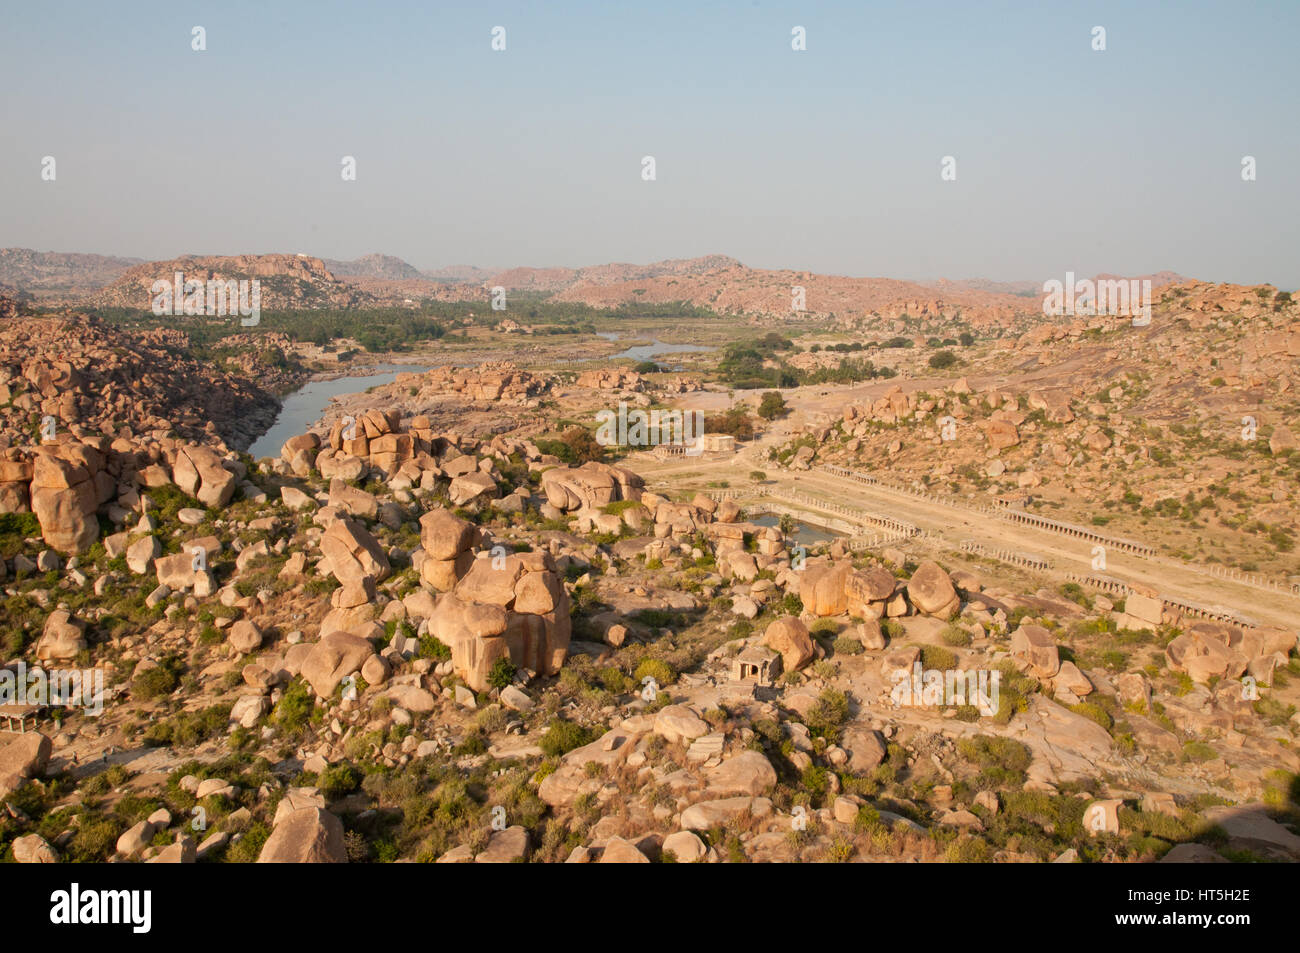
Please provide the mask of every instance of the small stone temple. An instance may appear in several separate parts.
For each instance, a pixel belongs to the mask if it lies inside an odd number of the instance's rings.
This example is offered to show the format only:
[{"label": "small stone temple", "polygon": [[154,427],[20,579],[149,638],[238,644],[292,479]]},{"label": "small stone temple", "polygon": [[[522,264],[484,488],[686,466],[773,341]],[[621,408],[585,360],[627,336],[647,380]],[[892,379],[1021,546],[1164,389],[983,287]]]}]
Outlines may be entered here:
[{"label": "small stone temple", "polygon": [[781,655],[767,648],[752,644],[732,659],[731,676],[733,680],[754,682],[761,686],[772,686],[781,672]]}]

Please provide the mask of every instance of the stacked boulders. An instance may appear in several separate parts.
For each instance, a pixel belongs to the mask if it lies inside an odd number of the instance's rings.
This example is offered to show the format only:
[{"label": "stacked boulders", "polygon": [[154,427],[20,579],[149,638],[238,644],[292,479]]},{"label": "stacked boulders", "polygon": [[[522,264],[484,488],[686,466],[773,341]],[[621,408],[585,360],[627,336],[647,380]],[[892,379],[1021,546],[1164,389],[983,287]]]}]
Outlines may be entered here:
[{"label": "stacked boulders", "polygon": [[44,773],[52,751],[52,744],[49,738],[37,732],[27,732],[0,742],[0,797],[6,796],[22,787],[28,779],[40,777]]},{"label": "stacked boulders", "polygon": [[494,499],[500,495],[499,486],[491,474],[480,470],[476,470],[461,476],[454,477],[448,488],[448,498],[454,505],[463,506],[476,502]]},{"label": "stacked boulders", "polygon": [[852,571],[852,566],[846,562],[837,563],[827,562],[810,562],[799,576],[799,593],[805,612],[821,617],[843,615],[847,610],[846,582]]},{"label": "stacked boulders", "polygon": [[495,401],[526,402],[546,392],[551,387],[551,379],[539,377],[508,362],[489,362],[473,368],[460,368],[448,365],[433,368],[423,375],[399,375],[394,386],[419,386],[419,396],[458,395],[476,401]]},{"label": "stacked boulders", "polygon": [[40,445],[33,460],[30,492],[31,506],[40,523],[44,539],[52,548],[65,553],[82,553],[99,539],[99,527],[96,512],[100,503],[112,498],[114,481],[104,471],[104,454],[89,444],[70,439]]},{"label": "stacked boulders", "polygon": [[1296,633],[1280,628],[1244,629],[1221,622],[1205,620],[1189,624],[1184,632],[1170,642],[1165,651],[1171,670],[1187,673],[1197,683],[1206,684],[1213,678],[1236,679],[1248,673],[1261,684],[1271,684],[1273,671],[1278,664],[1285,664],[1289,653],[1296,645]]},{"label": "stacked boulders", "polygon": [[348,859],[342,823],[337,816],[320,807],[312,806],[277,814],[275,824],[258,857],[257,863],[347,863]]},{"label": "stacked boulders", "polygon": [[284,443],[281,449],[281,457],[296,477],[305,478],[310,476],[315,465],[317,455],[320,449],[321,443],[319,436],[313,433],[306,433],[292,437]]},{"label": "stacked boulders", "polygon": [[666,393],[690,393],[704,390],[703,384],[698,379],[675,376],[671,376],[657,383],[657,390]]},{"label": "stacked boulders", "polygon": [[377,517],[379,510],[379,500],[372,494],[353,486],[338,478],[330,480],[328,505],[354,517],[371,520]]},{"label": "stacked boulders", "polygon": [[328,570],[345,586],[353,583],[360,584],[366,576],[374,582],[381,582],[391,573],[391,567],[386,554],[377,540],[359,523],[349,519],[337,519],[329,525],[321,539],[320,546],[323,556],[322,563],[328,566]]},{"label": "stacked boulders", "polygon": [[541,486],[549,505],[561,513],[582,510],[595,510],[618,500],[641,500],[644,482],[640,476],[625,468],[596,462],[588,462],[579,467],[556,467],[546,470],[542,476]]},{"label": "stacked boulders", "polygon": [[209,507],[223,507],[232,499],[237,483],[236,474],[223,465],[223,458],[211,448],[199,445],[190,445],[178,449],[173,465],[173,482],[187,495],[194,497]]},{"label": "stacked boulders", "polygon": [[281,457],[298,476],[310,475],[312,462],[325,479],[359,480],[372,469],[383,473],[390,481],[399,474],[405,478],[407,486],[419,484],[423,470],[436,467],[436,461],[429,455],[430,443],[418,439],[416,432],[427,429],[427,418],[412,418],[412,429],[404,432],[399,429],[400,414],[396,410],[382,411],[369,410],[357,418],[343,417],[335,421],[323,446],[318,451],[315,434],[298,435],[286,442],[281,449]]},{"label": "stacked boulders", "polygon": [[367,574],[345,583],[331,593],[330,601],[331,609],[321,621],[320,632],[321,636],[336,632],[373,632],[374,620],[379,610],[375,603],[376,593],[374,576]]},{"label": "stacked boulders", "polygon": [[445,592],[454,588],[458,581],[466,575],[475,561],[474,551],[481,539],[481,533],[473,523],[455,516],[446,510],[440,508],[426,513],[420,518],[421,540],[424,558],[420,567],[421,579],[434,590]]},{"label": "stacked boulders", "polygon": [[[734,579],[744,582],[753,582],[761,571],[770,569],[776,571],[787,565],[784,537],[778,528],[764,527],[745,522],[711,522],[702,527],[705,534],[713,543],[719,573],[726,579]],[[746,537],[753,540],[754,552],[746,548]]]},{"label": "stacked boulders", "polygon": [[544,675],[557,674],[567,654],[571,633],[569,598],[552,557],[547,553],[522,553],[504,557],[484,554],[475,560],[468,573],[440,598],[428,622],[429,632],[451,648],[453,664],[458,675],[475,691],[486,691],[493,664],[506,657],[518,668]]},{"label": "stacked boulders", "polygon": [[1049,631],[1041,626],[1029,624],[1022,624],[1012,633],[1010,641],[1010,653],[1017,666],[1040,679],[1048,679],[1057,675],[1062,666],[1057,645]]},{"label": "stacked boulders", "polygon": [[9,448],[0,455],[0,513],[21,513],[30,511],[30,501],[29,488],[33,475],[33,463],[17,448]]},{"label": "stacked boulders", "polygon": [[1153,630],[1161,625],[1165,619],[1164,602],[1153,588],[1135,583],[1130,583],[1128,593],[1125,598],[1125,611],[1115,619],[1118,627],[1136,630]]},{"label": "stacked boulders", "polygon": [[671,537],[690,537],[704,530],[711,520],[711,513],[695,503],[680,503],[667,500],[652,494],[645,494],[641,500],[654,515],[654,536],[661,539]]},{"label": "stacked boulders", "polygon": [[868,620],[907,615],[911,612],[949,619],[960,609],[961,599],[946,572],[933,561],[924,561],[904,585],[888,571],[879,567],[856,571],[848,561],[820,560],[809,561],[798,575],[798,591],[806,613],[821,617],[847,615]]},{"label": "stacked boulders", "polygon": [[[331,481],[331,496],[350,496],[359,501],[361,492],[348,486],[373,472],[381,474],[390,489],[397,490],[415,487],[432,491],[439,479],[449,480],[448,495],[455,505],[467,505],[498,498],[500,491],[493,459],[479,459],[479,450],[487,457],[503,460],[518,452],[531,462],[540,461],[542,455],[532,443],[499,437],[484,445],[469,439],[463,441],[452,435],[434,436],[427,415],[413,416],[406,431],[400,428],[400,414],[396,411],[369,410],[357,418],[344,417],[336,420],[322,446],[319,437],[309,433],[293,437],[282,446],[278,466],[300,477],[311,476],[313,465],[322,477]],[[354,515],[373,516],[344,506]]]},{"label": "stacked boulders", "polygon": [[1048,420],[1053,423],[1067,424],[1073,422],[1075,416],[1071,407],[1071,397],[1069,391],[1063,388],[1030,391],[1028,398],[1028,404],[1031,410],[1043,410]]},{"label": "stacked boulders", "polygon": [[946,572],[933,561],[927,560],[920,564],[907,584],[907,597],[916,612],[948,620],[959,609],[961,601]]},{"label": "stacked boulders", "polygon": [[14,448],[6,452],[0,462],[0,512],[23,512],[29,504],[41,524],[43,538],[53,549],[67,553],[82,553],[99,539],[99,513],[104,513],[115,523],[123,525],[132,513],[148,510],[147,490],[173,485],[210,508],[227,505],[247,473],[242,463],[226,454],[219,442],[209,445],[195,444],[162,435],[148,440],[126,437],[111,438],[89,435],[73,427],[36,447],[30,459]]},{"label": "stacked boulders", "polygon": [[[159,585],[173,591],[191,591],[196,597],[203,598],[212,594],[216,588],[216,579],[209,566],[212,559],[220,552],[221,544],[213,537],[192,541],[184,545],[179,553],[163,556],[157,554],[158,546],[154,537],[145,537],[133,544],[138,565],[144,564],[146,570],[150,561],[142,558],[148,553],[154,553],[151,560]],[[203,550],[201,559],[197,550]]]},{"label": "stacked boulders", "polygon": [[307,649],[301,663],[300,673],[318,696],[324,698],[329,698],[343,679],[362,670],[368,661],[375,655],[372,643],[365,637],[345,631],[335,631],[322,635],[320,640]]},{"label": "stacked boulders", "polygon": [[868,620],[877,620],[890,614],[890,602],[896,600],[899,588],[898,580],[890,571],[878,567],[851,572],[844,581],[844,589],[847,613],[851,616]]},{"label": "stacked boulders", "polygon": [[893,424],[910,417],[916,409],[916,402],[914,396],[903,391],[900,385],[894,385],[883,395],[867,405],[852,404],[844,408],[842,415],[845,423],[856,425],[849,431],[858,436],[864,435],[870,431],[864,424],[870,421]]},{"label": "stacked boulders", "polygon": [[640,373],[622,367],[595,368],[583,372],[577,377],[576,385],[580,387],[607,390],[619,390],[639,392],[645,389],[645,382]]},{"label": "stacked boulders", "polygon": [[80,425],[89,433],[150,434],[158,438],[170,432],[204,442],[214,433],[252,438],[274,419],[278,402],[262,385],[268,383],[265,369],[258,383],[233,375],[189,354],[187,333],[179,329],[130,330],[91,316],[64,313],[56,317],[20,318],[0,325],[0,444],[11,446],[27,440],[31,414],[56,417],[59,431]]},{"label": "stacked boulders", "polygon": [[996,411],[988,420],[982,421],[979,425],[985,436],[990,448],[994,450],[1002,450],[1018,445],[1020,441],[1018,425],[1023,422],[1025,415],[1019,412]]}]

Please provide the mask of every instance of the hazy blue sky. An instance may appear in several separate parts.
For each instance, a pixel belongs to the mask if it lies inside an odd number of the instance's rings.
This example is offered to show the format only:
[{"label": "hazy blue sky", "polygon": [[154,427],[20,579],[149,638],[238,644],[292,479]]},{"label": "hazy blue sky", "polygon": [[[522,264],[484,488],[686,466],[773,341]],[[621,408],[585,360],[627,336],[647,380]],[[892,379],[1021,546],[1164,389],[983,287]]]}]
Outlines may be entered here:
[{"label": "hazy blue sky", "polygon": [[[70,3],[7,4],[0,40],[3,144],[0,153],[0,245],[165,258],[184,253],[300,252],[343,259],[381,250],[417,265],[579,265],[725,253],[753,266],[876,276],[1045,280],[1065,273],[1177,271],[1213,280],[1300,285],[1300,2],[897,2],[400,3],[258,2]],[[341,181],[343,155],[357,157],[357,181]],[[657,159],[657,182],[641,181],[643,155]],[[1258,180],[1241,181],[1244,155],[1257,157]],[[39,179],[45,155],[57,158],[57,181]],[[807,29],[807,52],[790,49],[795,24]],[[957,181],[940,181],[940,161],[957,159]],[[506,52],[489,48],[494,25],[506,27]],[[194,25],[206,28],[207,51],[190,50]],[[1090,48],[1095,24],[1107,28],[1107,51]]]}]

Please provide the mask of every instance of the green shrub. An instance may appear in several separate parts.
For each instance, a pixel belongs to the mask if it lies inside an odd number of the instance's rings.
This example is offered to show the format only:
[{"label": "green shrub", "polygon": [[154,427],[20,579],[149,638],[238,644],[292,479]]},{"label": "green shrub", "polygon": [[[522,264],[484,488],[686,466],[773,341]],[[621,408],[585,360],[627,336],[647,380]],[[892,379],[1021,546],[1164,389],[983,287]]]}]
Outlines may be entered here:
[{"label": "green shrub", "polygon": [[142,700],[150,700],[173,693],[179,684],[181,674],[184,670],[183,664],[177,656],[173,655],[164,658],[155,666],[135,677],[132,682],[131,693],[135,698]]},{"label": "green shrub", "polygon": [[295,737],[302,733],[308,725],[315,703],[314,691],[300,678],[296,678],[285,690],[272,712],[270,718],[271,723],[281,731],[290,737]]},{"label": "green shrub", "polygon": [[1183,755],[1186,760],[1196,762],[1203,762],[1213,760],[1217,755],[1212,746],[1203,742],[1195,741],[1187,741],[1183,747]]},{"label": "green shrub", "polygon": [[426,634],[418,638],[418,657],[439,661],[446,661],[451,659],[451,649],[431,634]]},{"label": "green shrub", "polygon": [[809,710],[806,720],[807,726],[814,734],[833,739],[837,733],[840,726],[847,720],[849,712],[847,696],[842,692],[832,688],[826,688]]},{"label": "green shrub", "polygon": [[827,769],[816,764],[807,766],[802,772],[800,780],[802,786],[811,796],[815,804],[820,804],[829,791],[829,775]]},{"label": "green shrub", "polygon": [[645,658],[640,661],[633,674],[633,679],[637,685],[644,684],[644,679],[648,677],[653,678],[658,686],[663,686],[672,683],[676,677],[676,673],[668,663],[660,659],[652,658]]},{"label": "green shrub", "polygon": [[620,669],[613,666],[601,669],[597,674],[597,678],[605,690],[616,695],[631,692],[637,687],[637,683]]},{"label": "green shrub", "polygon": [[1109,732],[1114,723],[1109,713],[1098,704],[1086,701],[1070,706],[1070,710],[1095,722]]},{"label": "green shrub", "polygon": [[941,637],[946,645],[957,647],[964,647],[970,645],[972,640],[971,634],[966,630],[960,626],[953,624],[949,624],[941,631]]},{"label": "green shrub", "polygon": [[269,826],[259,821],[245,831],[239,839],[230,845],[225,854],[224,860],[229,863],[254,863],[260,854],[263,847],[271,832]]},{"label": "green shrub", "polygon": [[938,646],[926,645],[921,648],[921,653],[923,665],[926,669],[941,670],[945,671],[955,669],[958,663],[958,658],[955,653]]},{"label": "green shrub", "polygon": [[328,798],[340,797],[354,791],[361,785],[362,775],[355,767],[345,762],[330,765],[321,772],[317,780],[317,788]]},{"label": "green shrub", "polygon": [[85,863],[103,862],[115,851],[116,841],[127,828],[117,817],[108,817],[92,817],[82,821],[68,845],[68,855],[74,862]]},{"label": "green shrub", "polygon": [[231,704],[211,706],[196,712],[179,712],[173,717],[157,721],[150,725],[143,737],[144,744],[152,746],[193,746],[224,733],[228,725]]},{"label": "green shrub", "polygon": [[1032,750],[1022,743],[1013,739],[987,735],[978,735],[959,739],[957,743],[959,754],[983,769],[996,768],[1011,772],[1023,773],[1030,765],[1032,758]]},{"label": "green shrub", "polygon": [[540,746],[547,757],[558,757],[594,741],[598,735],[594,730],[573,722],[557,718],[551,721],[541,740]]},{"label": "green shrub", "polygon": [[491,667],[487,680],[490,686],[499,689],[503,689],[511,684],[515,676],[517,669],[509,657],[503,657],[496,660]]}]

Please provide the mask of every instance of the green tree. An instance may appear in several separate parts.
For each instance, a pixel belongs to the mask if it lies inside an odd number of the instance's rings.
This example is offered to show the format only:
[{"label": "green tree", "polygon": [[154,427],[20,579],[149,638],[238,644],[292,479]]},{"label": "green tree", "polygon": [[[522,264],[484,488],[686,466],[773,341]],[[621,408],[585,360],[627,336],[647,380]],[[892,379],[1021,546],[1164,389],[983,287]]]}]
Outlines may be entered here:
[{"label": "green tree", "polygon": [[766,420],[771,420],[783,415],[789,411],[782,395],[774,390],[763,393],[757,412],[760,417]]},{"label": "green tree", "polygon": [[575,426],[566,431],[561,437],[561,441],[572,453],[576,462],[581,463],[592,461],[599,461],[603,458],[604,450],[592,432],[583,427]]}]

